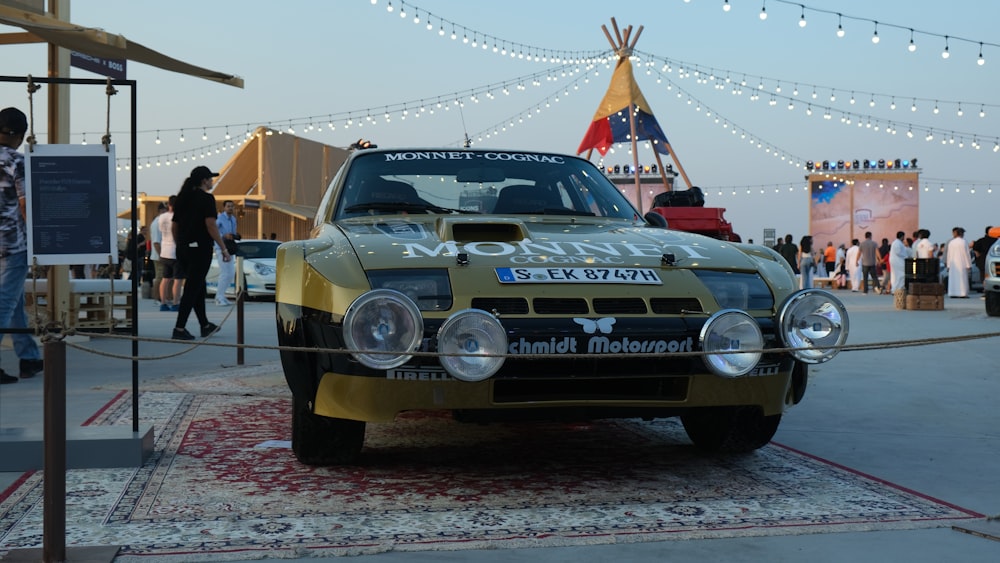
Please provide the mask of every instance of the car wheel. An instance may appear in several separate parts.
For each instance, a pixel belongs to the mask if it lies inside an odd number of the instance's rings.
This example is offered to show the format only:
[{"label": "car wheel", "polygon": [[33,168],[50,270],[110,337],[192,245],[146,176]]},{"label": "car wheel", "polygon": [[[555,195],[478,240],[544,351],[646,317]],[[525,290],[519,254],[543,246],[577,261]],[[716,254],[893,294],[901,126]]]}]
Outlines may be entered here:
[{"label": "car wheel", "polygon": [[780,423],[781,415],[764,416],[760,407],[739,406],[737,407],[719,407],[700,409],[681,416],[681,420],[686,432],[696,448],[707,452],[746,453],[760,448],[769,443]]},{"label": "car wheel", "polygon": [[292,421],[292,449],[298,460],[304,464],[317,466],[346,465],[356,463],[363,445],[366,424],[362,421],[358,421],[325,417],[312,413],[307,401],[293,397],[292,406],[293,410]]},{"label": "car wheel", "polygon": [[988,316],[1000,316],[1000,292],[992,291],[987,291],[984,293],[985,297],[985,308]]}]

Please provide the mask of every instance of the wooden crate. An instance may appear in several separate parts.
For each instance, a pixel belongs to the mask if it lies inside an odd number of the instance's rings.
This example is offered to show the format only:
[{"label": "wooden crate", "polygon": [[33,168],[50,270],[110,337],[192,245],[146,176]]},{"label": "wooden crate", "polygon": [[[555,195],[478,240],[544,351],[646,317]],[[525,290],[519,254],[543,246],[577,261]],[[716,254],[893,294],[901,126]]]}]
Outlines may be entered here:
[{"label": "wooden crate", "polygon": [[931,283],[911,282],[906,290],[909,295],[938,296],[943,296],[945,293],[945,286],[941,283]]},{"label": "wooden crate", "polygon": [[[70,280],[70,292],[69,307],[65,321],[68,328],[93,331],[112,331],[132,328],[132,309],[131,286],[128,280],[92,279],[90,280]],[[52,321],[48,298],[47,279],[31,280],[25,281],[25,308],[31,327],[44,325]]]},{"label": "wooden crate", "polygon": [[906,295],[906,310],[944,310],[944,299],[943,295]]}]

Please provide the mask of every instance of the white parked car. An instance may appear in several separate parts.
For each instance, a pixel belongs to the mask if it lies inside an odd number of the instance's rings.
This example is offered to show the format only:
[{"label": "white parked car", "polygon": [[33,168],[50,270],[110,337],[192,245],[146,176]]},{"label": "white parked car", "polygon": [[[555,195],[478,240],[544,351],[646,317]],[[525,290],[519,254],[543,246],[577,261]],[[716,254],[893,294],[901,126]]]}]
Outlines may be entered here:
[{"label": "white parked car", "polygon": [[[238,250],[238,257],[242,258],[244,282],[248,296],[252,297],[263,296],[274,296],[276,284],[275,277],[275,261],[276,251],[281,242],[273,240],[242,240],[237,242]],[[214,256],[206,278],[207,293],[214,296],[218,289],[219,264],[217,256]],[[236,285],[234,280],[225,291],[226,295],[232,297],[236,296]]]}]

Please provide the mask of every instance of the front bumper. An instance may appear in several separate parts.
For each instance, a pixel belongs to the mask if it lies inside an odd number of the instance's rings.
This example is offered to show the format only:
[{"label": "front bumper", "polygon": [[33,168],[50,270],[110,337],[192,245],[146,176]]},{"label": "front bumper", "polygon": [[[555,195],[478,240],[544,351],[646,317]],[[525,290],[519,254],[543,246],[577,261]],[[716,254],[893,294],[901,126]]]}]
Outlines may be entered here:
[{"label": "front bumper", "polygon": [[[779,414],[802,398],[806,367],[787,355],[765,354],[756,369],[745,377],[725,378],[710,374],[699,356],[671,356],[670,351],[694,351],[704,318],[620,318],[614,335],[584,334],[572,319],[504,318],[510,337],[511,353],[565,353],[565,357],[550,359],[508,359],[501,370],[489,380],[475,383],[455,380],[446,373],[434,357],[416,356],[409,364],[390,370],[371,370],[344,353],[281,352],[288,386],[296,396],[313,402],[316,415],[370,421],[391,421],[398,413],[410,410],[573,410],[595,416],[673,416],[693,407],[745,405],[760,406],[766,415]],[[279,343],[285,346],[344,349],[340,328],[324,312],[278,303]],[[630,349],[638,351],[664,350],[662,357],[573,357],[573,354],[613,353]],[[757,319],[771,342],[774,329],[771,319]],[[434,335],[440,321],[426,319],[425,335]]]}]

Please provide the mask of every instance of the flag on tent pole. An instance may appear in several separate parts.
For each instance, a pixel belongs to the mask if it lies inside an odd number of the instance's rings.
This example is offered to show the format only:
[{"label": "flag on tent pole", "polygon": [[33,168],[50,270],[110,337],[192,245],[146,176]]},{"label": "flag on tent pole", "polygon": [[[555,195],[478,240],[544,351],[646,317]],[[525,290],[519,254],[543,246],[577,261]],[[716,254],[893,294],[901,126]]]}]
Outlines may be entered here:
[{"label": "flag on tent pole", "polygon": [[606,155],[612,144],[620,142],[630,142],[631,127],[629,121],[629,108],[633,105],[635,113],[637,141],[649,141],[657,152],[669,155],[668,142],[634,78],[631,62],[626,58],[618,65],[613,74],[609,88],[579,146],[577,155],[589,149],[597,149],[601,155]]}]

